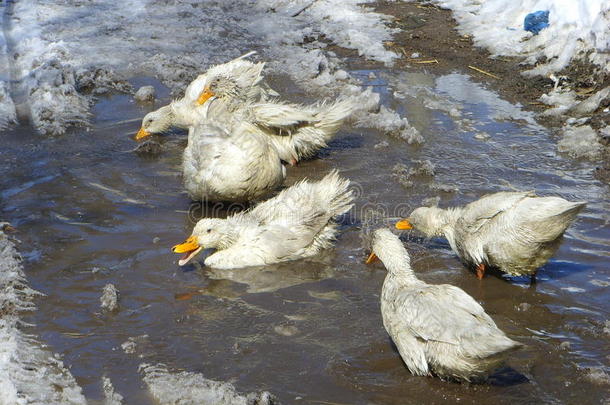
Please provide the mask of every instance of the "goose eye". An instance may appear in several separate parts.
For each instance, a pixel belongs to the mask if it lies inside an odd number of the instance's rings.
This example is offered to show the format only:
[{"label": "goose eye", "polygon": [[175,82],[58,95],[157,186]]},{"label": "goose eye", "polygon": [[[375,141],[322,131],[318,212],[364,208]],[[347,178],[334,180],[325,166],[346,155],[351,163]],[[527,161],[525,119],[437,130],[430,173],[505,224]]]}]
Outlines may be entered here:
[{"label": "goose eye", "polygon": [[207,229],[207,233],[211,233],[212,229]]}]

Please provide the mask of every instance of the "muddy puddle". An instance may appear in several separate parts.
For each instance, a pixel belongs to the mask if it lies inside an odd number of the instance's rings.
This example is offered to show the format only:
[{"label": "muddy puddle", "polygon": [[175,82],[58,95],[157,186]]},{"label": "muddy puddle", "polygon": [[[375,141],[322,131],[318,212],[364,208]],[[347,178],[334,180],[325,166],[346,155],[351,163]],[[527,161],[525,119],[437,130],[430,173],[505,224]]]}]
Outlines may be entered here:
[{"label": "muddy puddle", "polygon": [[[103,400],[102,377],[108,376],[126,404],[155,403],[137,370],[141,363],[163,363],[171,370],[196,372],[215,380],[232,381],[240,392],[269,390],[283,403],[337,404],[506,403],[599,403],[608,398],[610,333],[608,300],[610,243],[608,187],[592,178],[592,163],[572,160],[556,153],[556,139],[529,114],[459,73],[440,76],[419,72],[363,71],[355,59],[348,65],[352,74],[381,94],[383,104],[406,116],[426,142],[411,144],[378,131],[347,126],[320,156],[288,170],[288,185],[306,176],[318,179],[335,167],[353,182],[359,196],[351,215],[343,220],[341,235],[334,249],[315,259],[253,269],[221,271],[194,266],[179,268],[169,248],[190,233],[193,214],[226,215],[221,208],[193,206],[181,184],[180,159],[187,137],[179,132],[159,138],[161,153],[141,156],[132,152],[140,118],[152,108],[135,104],[130,96],[118,95],[100,99],[93,110],[94,120],[91,130],[75,130],[58,137],[43,137],[22,126],[3,133],[0,151],[0,216],[16,225],[30,285],[47,295],[37,300],[38,310],[24,319],[37,325],[32,331],[61,356],[92,403]],[[483,385],[459,385],[409,375],[383,328],[379,308],[379,295],[385,271],[380,264],[365,267],[362,232],[371,227],[372,217],[404,215],[427,199],[438,197],[442,206],[465,203],[485,193],[513,189],[530,189],[590,203],[569,231],[557,255],[540,270],[537,283],[491,275],[480,282],[462,266],[443,240],[425,240],[414,234],[403,234],[418,276],[429,282],[456,284],[479,300],[504,332],[528,346],[511,357],[507,366]],[[103,311],[99,303],[104,285],[114,283],[120,294],[118,311]],[[293,101],[303,97],[285,77],[273,77],[274,86]],[[151,78],[133,78],[134,87],[153,83],[161,103],[169,101],[169,90]]]}]

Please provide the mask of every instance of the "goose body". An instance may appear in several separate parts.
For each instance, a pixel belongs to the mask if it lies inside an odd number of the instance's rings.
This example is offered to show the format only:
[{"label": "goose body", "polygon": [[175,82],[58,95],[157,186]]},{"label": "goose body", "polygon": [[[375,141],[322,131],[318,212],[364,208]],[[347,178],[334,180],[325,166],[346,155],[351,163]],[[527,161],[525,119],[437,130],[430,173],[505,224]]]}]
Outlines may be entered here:
[{"label": "goose body", "polygon": [[268,97],[279,95],[264,83],[262,73],[265,63],[261,62],[255,63],[246,59],[256,52],[250,52],[240,57],[225,63],[211,67],[205,72],[192,81],[186,89],[184,97],[173,101],[168,105],[162,107],[157,110],[147,114],[143,119],[141,128],[135,139],[141,139],[152,134],[159,134],[167,131],[173,127],[187,129],[198,125],[202,118],[203,106],[197,101],[212,78],[217,77],[224,77],[236,83],[243,91],[244,98],[251,102],[265,101]]},{"label": "goose body", "polygon": [[306,258],[316,255],[323,249],[331,247],[338,231],[338,227],[335,218],[347,212],[352,206],[353,195],[348,189],[349,181],[340,177],[334,170],[320,181],[304,180],[282,191],[276,196],[246,211],[235,214],[225,219],[207,218],[198,221],[188,241],[173,248],[175,253],[184,253],[185,257],[179,261],[179,265],[185,265],[203,249],[208,248],[217,250],[203,261],[207,266],[227,269],[262,265]]},{"label": "goose body", "polygon": [[249,124],[243,123],[230,134],[223,129],[208,125],[200,125],[189,131],[188,144],[183,153],[183,175],[185,187],[192,200],[201,201],[245,202],[261,198],[276,190],[284,182],[285,170],[275,148]]},{"label": "goose body", "polygon": [[558,197],[538,197],[534,192],[500,192],[485,196],[463,207],[444,209],[433,207],[422,207],[415,209],[408,219],[397,223],[398,228],[412,226],[430,236],[445,236],[452,248],[467,266],[477,268],[477,273],[481,278],[486,267],[495,267],[510,275],[534,275],[539,267],[546,263],[558,249],[564,232],[587,203],[583,202],[571,202]]},{"label": "goose body", "polygon": [[374,232],[373,243],[373,251],[389,271],[383,283],[381,298],[381,310],[384,327],[396,345],[402,358],[410,372],[419,376],[435,375],[444,378],[469,381],[482,378],[497,367],[503,360],[507,351],[516,348],[521,345],[506,336],[477,302],[469,295],[458,287],[446,284],[432,285],[418,279],[411,268],[409,255],[399,239],[387,229],[380,229]]}]

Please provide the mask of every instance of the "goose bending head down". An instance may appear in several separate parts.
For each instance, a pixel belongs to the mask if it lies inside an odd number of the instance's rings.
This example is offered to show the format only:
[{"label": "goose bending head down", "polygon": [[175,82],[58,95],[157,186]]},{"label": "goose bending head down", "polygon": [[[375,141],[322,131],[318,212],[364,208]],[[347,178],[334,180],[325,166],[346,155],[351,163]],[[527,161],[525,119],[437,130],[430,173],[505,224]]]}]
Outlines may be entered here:
[{"label": "goose bending head down", "polygon": [[411,267],[409,254],[397,236],[387,229],[379,229],[374,232],[372,248],[373,254],[371,258],[377,256],[384,264],[388,272],[383,284],[381,296],[381,310],[384,327],[394,342],[409,371],[415,375],[422,376],[436,375],[442,378],[470,381],[483,378],[502,363],[507,352],[521,345],[506,336],[477,302],[469,295],[459,288],[447,284],[435,285],[429,284],[417,278]]},{"label": "goose bending head down", "polygon": [[445,227],[450,223],[449,219],[444,210],[434,207],[419,207],[413,211],[407,219],[397,222],[396,228],[400,230],[409,230],[414,228],[426,235],[428,237],[443,236]]},{"label": "goose bending head down", "polygon": [[572,202],[556,196],[541,197],[532,192],[500,192],[487,195],[462,207],[455,207],[444,209],[433,207],[421,207],[414,210],[409,217],[396,223],[396,228],[402,230],[415,229],[429,237],[442,236],[448,240],[452,249],[468,267],[476,268],[477,278],[483,278],[486,268],[493,267],[513,276],[526,275],[535,276],[537,269],[546,263],[558,249],[564,233],[579,213],[586,206],[586,202]]},{"label": "goose bending head down", "polygon": [[155,111],[146,114],[142,121],[142,124],[140,129],[136,135],[136,140],[140,140],[153,134],[161,134],[168,131],[171,127],[175,125],[175,115],[170,104],[162,107]]}]

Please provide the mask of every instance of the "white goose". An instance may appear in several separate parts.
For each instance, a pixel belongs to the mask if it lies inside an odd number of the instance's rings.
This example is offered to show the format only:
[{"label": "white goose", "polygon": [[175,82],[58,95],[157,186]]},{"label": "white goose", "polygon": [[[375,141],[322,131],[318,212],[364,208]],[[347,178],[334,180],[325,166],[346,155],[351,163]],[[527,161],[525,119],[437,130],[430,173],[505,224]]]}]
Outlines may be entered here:
[{"label": "white goose", "polygon": [[265,63],[261,62],[257,63],[246,60],[246,58],[257,53],[253,51],[231,61],[210,68],[191,82],[185,91],[184,97],[147,114],[143,119],[141,127],[136,136],[136,141],[154,134],[164,133],[173,127],[186,129],[196,126],[201,119],[202,110],[201,103],[197,101],[202,95],[211,78],[220,76],[229,78],[239,84],[250,102],[266,100],[269,96],[277,96],[278,94],[267,86],[263,81],[262,73]]},{"label": "white goose", "polygon": [[247,91],[233,78],[224,75],[220,75],[210,79],[199,100],[204,108],[202,116],[206,121],[229,127],[233,127],[244,121],[254,124],[259,130],[261,134],[267,135],[280,154],[281,159],[294,165],[300,160],[311,157],[319,150],[326,147],[327,143],[334,137],[347,117],[359,106],[359,101],[354,97],[341,99],[331,103],[322,103],[306,106],[287,103],[275,100],[264,102],[253,102]]},{"label": "white goose", "polygon": [[469,295],[459,288],[451,285],[430,285],[418,279],[411,268],[409,255],[397,236],[387,229],[379,229],[374,232],[372,250],[368,263],[377,256],[387,268],[388,273],[383,284],[381,298],[381,310],[384,327],[396,345],[402,358],[410,372],[418,376],[436,375],[443,378],[469,381],[482,378],[501,364],[507,351],[519,347],[520,343],[513,341],[502,332],[479,304]]},{"label": "white goose", "polygon": [[220,128],[204,124],[196,127],[189,131],[188,144],[183,153],[183,177],[185,186],[189,195],[195,201],[247,202],[261,198],[276,190],[283,182],[285,177],[285,169],[274,146],[250,124],[243,123],[230,134]]},{"label": "white goose", "polygon": [[349,188],[349,181],[340,177],[335,170],[318,182],[304,180],[284,190],[274,197],[246,211],[235,214],[225,219],[207,218],[200,220],[196,225],[191,235],[184,243],[174,246],[173,251],[177,253],[184,253],[184,257],[177,262],[181,266],[186,264],[205,248],[217,249],[214,253],[206,258],[204,262],[207,266],[227,269],[263,265],[299,259],[314,256],[323,249],[331,247],[338,230],[335,218],[347,212],[352,206],[353,195]]},{"label": "white goose", "polygon": [[433,207],[421,207],[414,210],[408,218],[397,223],[396,229],[416,229],[429,236],[445,236],[452,248],[467,266],[475,268],[479,279],[483,277],[487,267],[493,267],[511,275],[535,275],[537,269],[548,261],[559,247],[563,234],[579,212],[585,207],[586,202],[570,202],[558,197],[538,197],[534,192],[501,192],[485,196],[463,207],[444,209]]}]

